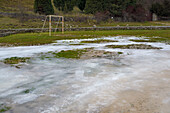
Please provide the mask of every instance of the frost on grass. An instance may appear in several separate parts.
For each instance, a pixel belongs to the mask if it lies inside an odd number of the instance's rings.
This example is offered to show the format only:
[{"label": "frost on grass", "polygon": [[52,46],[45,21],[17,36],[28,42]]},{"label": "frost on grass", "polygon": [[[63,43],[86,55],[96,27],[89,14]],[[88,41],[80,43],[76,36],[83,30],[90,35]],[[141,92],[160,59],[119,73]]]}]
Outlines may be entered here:
[{"label": "frost on grass", "polygon": [[150,45],[140,44],[130,44],[128,45],[107,45],[106,47],[110,48],[114,48],[127,49],[163,49],[160,47],[154,47]]}]

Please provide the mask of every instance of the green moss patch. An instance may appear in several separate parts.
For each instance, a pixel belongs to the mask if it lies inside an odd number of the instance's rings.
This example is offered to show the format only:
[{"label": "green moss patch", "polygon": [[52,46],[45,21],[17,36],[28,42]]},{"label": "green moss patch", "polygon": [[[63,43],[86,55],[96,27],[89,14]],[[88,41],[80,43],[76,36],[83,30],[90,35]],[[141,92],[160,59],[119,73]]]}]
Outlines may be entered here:
[{"label": "green moss patch", "polygon": [[77,49],[73,50],[68,50],[64,51],[64,50],[57,53],[51,53],[55,56],[53,57],[60,58],[66,58],[79,59],[84,53],[88,51],[88,49]]},{"label": "green moss patch", "polygon": [[102,43],[115,42],[119,42],[115,40],[111,40],[101,39],[103,40],[99,40],[87,41],[81,41],[81,43]]},{"label": "green moss patch", "polygon": [[154,47],[150,45],[140,44],[130,44],[128,45],[107,45],[106,47],[110,48],[114,48],[127,49],[163,49],[159,47]]},{"label": "green moss patch", "polygon": [[123,52],[118,52],[119,55],[123,54]]},{"label": "green moss patch", "polygon": [[34,90],[36,89],[34,88],[30,88],[32,89],[28,89],[24,91],[22,92],[26,94],[27,94],[33,91]]},{"label": "green moss patch", "polygon": [[23,63],[27,62],[30,58],[26,57],[25,58],[19,57],[10,57],[12,58],[7,58],[2,61],[3,62],[6,64],[16,64]]},{"label": "green moss patch", "polygon": [[0,108],[0,113],[3,113],[11,109],[11,107],[6,106],[2,106],[4,107]]}]

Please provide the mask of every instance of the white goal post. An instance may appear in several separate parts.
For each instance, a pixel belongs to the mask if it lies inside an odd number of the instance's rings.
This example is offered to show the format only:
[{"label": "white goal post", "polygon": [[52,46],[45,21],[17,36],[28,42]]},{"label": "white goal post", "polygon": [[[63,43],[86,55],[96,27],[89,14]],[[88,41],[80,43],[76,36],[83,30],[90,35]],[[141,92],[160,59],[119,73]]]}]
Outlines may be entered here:
[{"label": "white goal post", "polygon": [[51,15],[47,15],[46,17],[42,28],[42,33],[45,26],[47,20],[49,17],[49,36],[51,36],[52,28],[52,17],[58,18],[58,20],[55,30],[56,33],[57,28],[60,23],[61,22],[59,22],[61,18],[62,20],[61,24],[62,22],[62,32],[64,35],[64,16]]}]

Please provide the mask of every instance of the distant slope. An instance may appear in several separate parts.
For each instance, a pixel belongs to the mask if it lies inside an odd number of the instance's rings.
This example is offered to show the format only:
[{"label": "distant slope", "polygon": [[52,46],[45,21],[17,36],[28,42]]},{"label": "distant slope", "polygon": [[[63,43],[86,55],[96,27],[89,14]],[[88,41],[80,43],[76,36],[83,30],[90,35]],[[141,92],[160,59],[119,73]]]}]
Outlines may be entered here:
[{"label": "distant slope", "polygon": [[0,0],[0,12],[17,12],[21,11],[28,12],[33,12],[33,10],[34,0]]},{"label": "distant slope", "polygon": [[[34,0],[0,0],[0,12],[15,12],[24,11],[28,13],[28,12],[31,13],[33,12],[34,2]],[[149,8],[151,7],[152,3],[158,2],[162,2],[165,0],[137,0],[137,3],[142,4],[144,7]]]}]

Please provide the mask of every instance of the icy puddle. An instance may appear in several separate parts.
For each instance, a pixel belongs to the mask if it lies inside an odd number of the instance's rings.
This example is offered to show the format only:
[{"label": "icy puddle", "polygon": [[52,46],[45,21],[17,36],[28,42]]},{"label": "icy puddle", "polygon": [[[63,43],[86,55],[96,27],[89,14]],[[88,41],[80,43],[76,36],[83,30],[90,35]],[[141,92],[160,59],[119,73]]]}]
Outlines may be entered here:
[{"label": "icy puddle", "polygon": [[[151,113],[156,112],[165,113],[169,113],[170,109],[170,66],[170,46],[162,43],[134,42],[128,40],[133,39],[141,39],[136,37],[123,37],[120,36],[116,37],[108,37],[103,39],[119,41],[118,42],[94,43],[86,43],[83,45],[73,45],[78,44],[82,41],[86,41],[99,40],[97,39],[67,40],[61,40],[52,44],[41,46],[17,47],[6,47],[0,48],[0,60],[12,57],[35,57],[33,59],[19,69],[3,63],[2,61],[0,64],[0,106],[1,110],[5,105],[11,108],[6,112],[13,113],[100,113]],[[111,52],[122,52],[124,53],[110,58],[94,58],[82,59],[49,58],[41,59],[36,56],[42,52],[56,51],[78,49],[89,48],[94,47],[95,50],[103,50]],[[127,45],[129,44],[143,44],[150,45],[154,47],[163,48],[161,49],[131,49],[107,48],[106,45]]]}]

